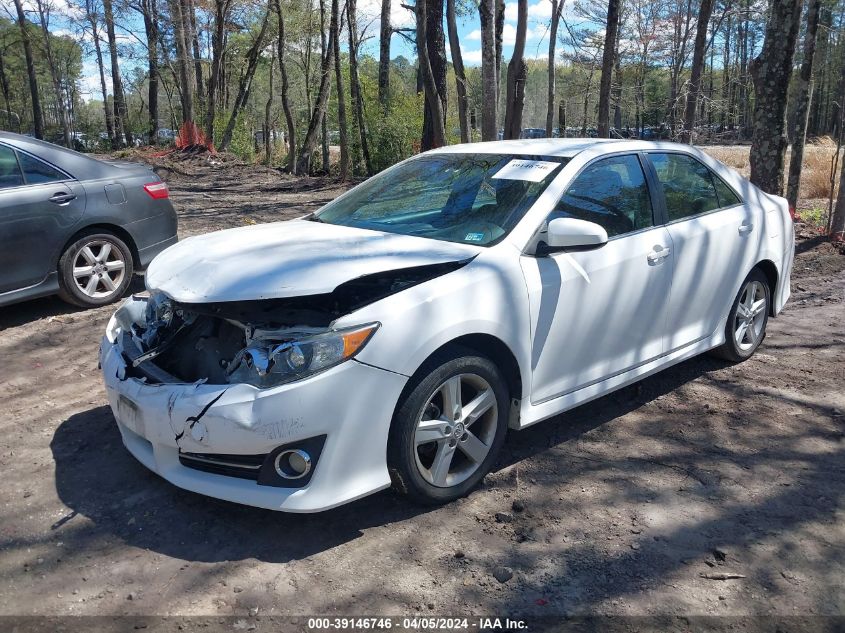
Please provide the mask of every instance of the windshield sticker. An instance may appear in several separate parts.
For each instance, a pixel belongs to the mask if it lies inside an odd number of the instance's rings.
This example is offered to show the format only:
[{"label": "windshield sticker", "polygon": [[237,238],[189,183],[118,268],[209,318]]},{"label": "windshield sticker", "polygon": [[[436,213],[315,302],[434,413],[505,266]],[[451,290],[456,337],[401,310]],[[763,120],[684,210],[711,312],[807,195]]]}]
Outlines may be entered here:
[{"label": "windshield sticker", "polygon": [[533,182],[540,182],[557,168],[561,163],[546,161],[520,160],[511,160],[494,175],[493,178],[500,179],[519,180]]},{"label": "windshield sticker", "polygon": [[465,241],[479,242],[483,241],[484,235],[483,233],[469,233],[464,237]]}]

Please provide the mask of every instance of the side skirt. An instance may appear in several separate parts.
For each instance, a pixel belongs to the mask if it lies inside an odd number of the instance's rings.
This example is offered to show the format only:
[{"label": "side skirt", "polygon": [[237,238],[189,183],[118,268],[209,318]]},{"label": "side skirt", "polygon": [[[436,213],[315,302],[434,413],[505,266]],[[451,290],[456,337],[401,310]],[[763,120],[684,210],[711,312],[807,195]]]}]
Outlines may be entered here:
[{"label": "side skirt", "polygon": [[37,284],[25,288],[9,291],[4,293],[0,293],[0,306],[3,306],[28,300],[51,295],[58,293],[59,289],[58,273],[54,270],[42,281]]},{"label": "side skirt", "polygon": [[625,372],[611,377],[605,380],[541,403],[532,404],[526,399],[522,401],[519,424],[515,427],[521,429],[560,414],[575,407],[601,397],[645,378],[669,367],[710,350],[724,342],[724,321],[713,335]]}]

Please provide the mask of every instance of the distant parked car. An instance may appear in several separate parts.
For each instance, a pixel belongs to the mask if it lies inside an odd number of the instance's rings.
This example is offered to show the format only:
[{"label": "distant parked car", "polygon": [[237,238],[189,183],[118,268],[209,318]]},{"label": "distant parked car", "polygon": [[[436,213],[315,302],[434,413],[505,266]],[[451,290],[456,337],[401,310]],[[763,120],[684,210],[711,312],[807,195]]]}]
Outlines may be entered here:
[{"label": "distant parked car", "polygon": [[525,139],[533,139],[546,138],[546,132],[545,128],[524,128],[520,134],[520,138]]},{"label": "distant parked car", "polygon": [[0,306],[37,297],[56,294],[69,303],[81,306],[100,306],[116,300],[127,290],[134,270],[145,268],[154,256],[176,241],[177,221],[166,184],[146,166],[137,163],[100,161],[64,148],[16,134],[0,132]]}]

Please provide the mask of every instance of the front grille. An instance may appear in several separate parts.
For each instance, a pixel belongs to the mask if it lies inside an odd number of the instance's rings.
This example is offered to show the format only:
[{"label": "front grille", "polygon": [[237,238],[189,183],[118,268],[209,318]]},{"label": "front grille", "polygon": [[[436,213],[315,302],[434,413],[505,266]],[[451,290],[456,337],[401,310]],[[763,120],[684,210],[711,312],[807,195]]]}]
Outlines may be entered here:
[{"label": "front grille", "polygon": [[268,455],[239,455],[184,453],[180,452],[179,457],[180,463],[187,467],[210,473],[257,481],[261,467]]}]

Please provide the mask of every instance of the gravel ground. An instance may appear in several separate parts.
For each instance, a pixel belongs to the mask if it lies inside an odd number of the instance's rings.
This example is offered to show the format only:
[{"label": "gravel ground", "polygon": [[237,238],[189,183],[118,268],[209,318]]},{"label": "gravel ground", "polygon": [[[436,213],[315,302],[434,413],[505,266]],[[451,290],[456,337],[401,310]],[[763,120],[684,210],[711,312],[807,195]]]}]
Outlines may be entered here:
[{"label": "gravel ground", "polygon": [[[123,449],[97,370],[97,346],[112,307],[78,312],[51,298],[0,309],[0,467],[0,615],[81,615],[159,614],[233,616],[311,614],[684,615],[845,615],[845,310],[843,306],[845,256],[829,244],[800,231],[792,299],[785,313],[770,322],[767,340],[753,359],[735,366],[703,356],[510,437],[498,463],[481,488],[463,500],[437,509],[417,507],[388,491],[317,515],[288,515],[238,506],[181,491],[143,468]],[[225,227],[292,217],[315,209],[345,189],[331,180],[293,179],[266,168],[247,167],[224,158],[182,160],[152,159],[171,184],[183,236]]]}]

